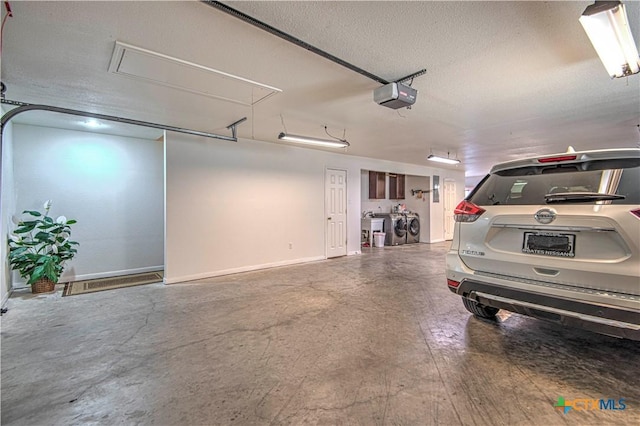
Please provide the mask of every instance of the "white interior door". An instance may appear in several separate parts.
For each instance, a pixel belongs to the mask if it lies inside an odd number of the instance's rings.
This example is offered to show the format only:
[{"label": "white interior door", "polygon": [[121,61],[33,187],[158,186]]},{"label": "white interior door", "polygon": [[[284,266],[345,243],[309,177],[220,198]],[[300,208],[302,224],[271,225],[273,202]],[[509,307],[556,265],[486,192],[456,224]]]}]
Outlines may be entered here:
[{"label": "white interior door", "polygon": [[325,204],[327,228],[326,229],[326,252],[327,258],[342,256],[347,255],[346,234],[346,223],[347,219],[346,210],[346,170],[326,169],[325,191],[326,197]]},{"label": "white interior door", "polygon": [[454,210],[457,204],[456,187],[455,181],[445,180],[444,185],[444,240],[450,240],[453,238],[454,228]]}]

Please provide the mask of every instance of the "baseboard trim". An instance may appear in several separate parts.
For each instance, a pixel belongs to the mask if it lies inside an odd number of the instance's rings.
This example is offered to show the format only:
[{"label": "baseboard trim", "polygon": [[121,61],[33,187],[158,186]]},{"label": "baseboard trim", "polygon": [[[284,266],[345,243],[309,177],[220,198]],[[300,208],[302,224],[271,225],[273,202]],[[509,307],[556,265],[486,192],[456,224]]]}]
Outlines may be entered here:
[{"label": "baseboard trim", "polygon": [[88,274],[74,275],[76,276],[61,277],[59,284],[63,283],[96,279],[113,277],[143,273],[161,271],[165,268],[162,264],[158,266],[145,267],[139,268],[135,268],[124,270],[112,271]]},{"label": "baseboard trim", "polygon": [[437,239],[433,240],[430,240],[429,242],[430,244],[433,243],[445,242],[447,240],[443,239]]},{"label": "baseboard trim", "polygon": [[268,269],[283,266],[287,266],[317,261],[327,259],[323,256],[318,256],[312,257],[262,264],[247,266],[216,271],[212,271],[203,273],[173,277],[168,277],[165,270],[165,277],[163,281],[166,284],[172,284],[198,280],[203,279],[245,272],[249,272],[264,269]]},{"label": "baseboard trim", "polygon": [[12,293],[13,292],[13,288],[12,288],[7,291],[2,299],[1,304],[0,302],[0,307],[4,308]]}]

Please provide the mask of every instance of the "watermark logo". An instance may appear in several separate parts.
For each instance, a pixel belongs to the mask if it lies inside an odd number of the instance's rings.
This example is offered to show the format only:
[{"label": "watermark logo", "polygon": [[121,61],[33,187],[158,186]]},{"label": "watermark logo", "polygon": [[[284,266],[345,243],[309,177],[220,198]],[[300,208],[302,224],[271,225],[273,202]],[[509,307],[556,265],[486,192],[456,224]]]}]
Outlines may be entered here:
[{"label": "watermark logo", "polygon": [[570,410],[581,411],[606,410],[624,410],[627,408],[624,397],[617,400],[609,398],[610,399],[583,399],[565,400],[565,397],[560,396],[554,406],[556,408],[563,411],[566,415]]}]

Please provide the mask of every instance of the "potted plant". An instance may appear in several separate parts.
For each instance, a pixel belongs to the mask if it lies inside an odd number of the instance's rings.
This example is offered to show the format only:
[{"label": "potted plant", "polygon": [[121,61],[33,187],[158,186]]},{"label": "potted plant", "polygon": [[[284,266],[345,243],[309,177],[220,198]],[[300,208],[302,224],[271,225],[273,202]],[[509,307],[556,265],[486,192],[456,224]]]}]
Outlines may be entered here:
[{"label": "potted plant", "polygon": [[11,269],[19,271],[21,277],[27,280],[27,284],[31,286],[33,293],[37,293],[53,291],[64,269],[65,262],[73,258],[78,251],[73,247],[79,244],[70,240],[71,226],[77,220],[69,220],[64,216],[60,216],[55,220],[48,215],[52,204],[49,199],[44,205],[44,213],[37,211],[27,210],[22,213],[30,216],[29,220],[19,220],[17,228],[9,238],[9,260]]}]

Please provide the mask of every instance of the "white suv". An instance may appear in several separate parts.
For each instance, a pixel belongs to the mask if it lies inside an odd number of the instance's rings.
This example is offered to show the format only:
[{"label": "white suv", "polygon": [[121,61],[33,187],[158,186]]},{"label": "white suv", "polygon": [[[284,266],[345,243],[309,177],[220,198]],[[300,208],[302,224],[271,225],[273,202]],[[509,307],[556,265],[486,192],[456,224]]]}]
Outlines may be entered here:
[{"label": "white suv", "polygon": [[483,318],[493,318],[501,309],[628,339],[640,340],[640,149],[617,149],[577,152],[570,148],[567,153],[508,162],[494,166],[490,172],[455,210],[455,229],[452,245],[446,259],[448,289],[463,297],[464,306],[472,313]]}]

